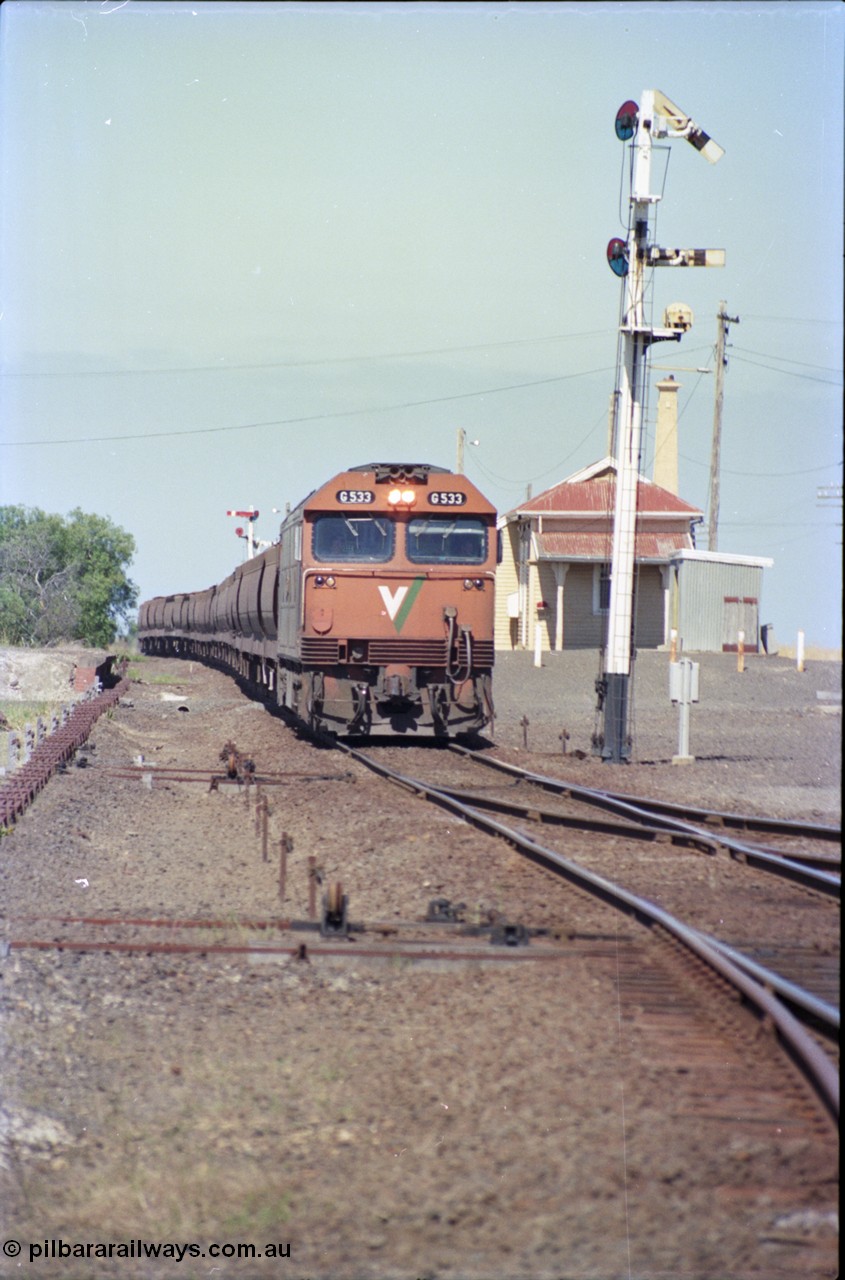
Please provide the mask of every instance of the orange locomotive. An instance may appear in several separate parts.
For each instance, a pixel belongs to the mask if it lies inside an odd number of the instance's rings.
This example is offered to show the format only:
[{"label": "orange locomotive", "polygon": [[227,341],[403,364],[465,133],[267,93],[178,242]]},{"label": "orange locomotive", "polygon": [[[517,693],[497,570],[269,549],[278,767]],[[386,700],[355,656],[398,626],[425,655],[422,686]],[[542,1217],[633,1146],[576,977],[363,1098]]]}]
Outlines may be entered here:
[{"label": "orange locomotive", "polygon": [[346,470],[315,491],[284,518],[278,543],[237,568],[221,585],[199,593],[155,598],[140,606],[139,635],[142,651],[191,657],[227,666],[313,731],[365,736],[384,734],[447,737],[456,733],[479,733],[493,718],[492,690],[494,595],[497,543],[495,510],[466,477],[429,464],[371,464]]}]

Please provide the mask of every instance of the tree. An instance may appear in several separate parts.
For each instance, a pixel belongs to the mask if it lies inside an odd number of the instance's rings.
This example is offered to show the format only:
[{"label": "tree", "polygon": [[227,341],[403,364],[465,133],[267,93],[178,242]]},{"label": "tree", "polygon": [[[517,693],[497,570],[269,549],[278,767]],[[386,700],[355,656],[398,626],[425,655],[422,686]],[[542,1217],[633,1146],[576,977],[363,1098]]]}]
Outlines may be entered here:
[{"label": "tree", "polygon": [[80,640],[95,646],[107,646],[114,640],[119,622],[137,602],[138,589],[125,572],[135,552],[134,537],[105,518],[76,509],[66,518],[18,506],[0,507],[0,635],[6,643],[25,645],[47,644],[65,640]]}]

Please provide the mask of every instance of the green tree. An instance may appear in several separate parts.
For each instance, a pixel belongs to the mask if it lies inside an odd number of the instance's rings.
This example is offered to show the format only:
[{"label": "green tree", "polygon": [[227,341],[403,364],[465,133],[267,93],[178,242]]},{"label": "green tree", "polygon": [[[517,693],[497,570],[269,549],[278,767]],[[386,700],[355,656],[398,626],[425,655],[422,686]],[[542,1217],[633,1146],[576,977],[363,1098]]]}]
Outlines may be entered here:
[{"label": "green tree", "polygon": [[80,640],[95,646],[107,646],[113,642],[120,622],[137,602],[138,589],[125,573],[136,549],[133,537],[106,518],[74,509],[67,518],[17,506],[0,507],[0,635],[6,643],[25,645],[47,644],[59,641]]}]

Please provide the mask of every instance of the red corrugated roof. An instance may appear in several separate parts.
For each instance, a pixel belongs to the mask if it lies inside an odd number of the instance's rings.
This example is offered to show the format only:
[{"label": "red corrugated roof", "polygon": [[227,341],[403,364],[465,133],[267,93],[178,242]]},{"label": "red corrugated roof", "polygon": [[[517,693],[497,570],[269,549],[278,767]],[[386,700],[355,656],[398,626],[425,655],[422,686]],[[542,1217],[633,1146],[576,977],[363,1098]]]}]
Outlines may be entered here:
[{"label": "red corrugated roof", "polygon": [[[554,513],[596,513],[612,517],[615,501],[615,475],[605,472],[592,479],[581,481],[563,481],[515,508],[507,514],[541,515]],[[641,479],[638,483],[637,496],[637,510],[641,515],[677,513],[691,518],[701,516],[703,512],[667,490],[649,481]]]},{"label": "red corrugated roof", "polygon": [[[609,527],[607,532],[588,532],[583,531],[543,533],[536,535],[540,559],[583,559],[609,561],[611,557],[611,533]],[[635,542],[635,559],[666,561],[677,551],[692,548],[692,542],[688,533],[667,531],[658,533],[650,532],[637,532]]]}]

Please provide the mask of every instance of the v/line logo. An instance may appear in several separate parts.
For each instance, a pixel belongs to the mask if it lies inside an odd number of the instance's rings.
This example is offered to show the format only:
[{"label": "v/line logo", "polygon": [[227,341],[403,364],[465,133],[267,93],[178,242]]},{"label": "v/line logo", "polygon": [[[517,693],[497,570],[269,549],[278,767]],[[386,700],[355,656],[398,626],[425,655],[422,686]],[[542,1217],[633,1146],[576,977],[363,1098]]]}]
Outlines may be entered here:
[{"label": "v/line logo", "polygon": [[388,615],[393,623],[397,633],[401,631],[405,623],[425,579],[421,577],[416,577],[409,586],[399,586],[393,591],[385,585],[380,585],[378,589]]}]

